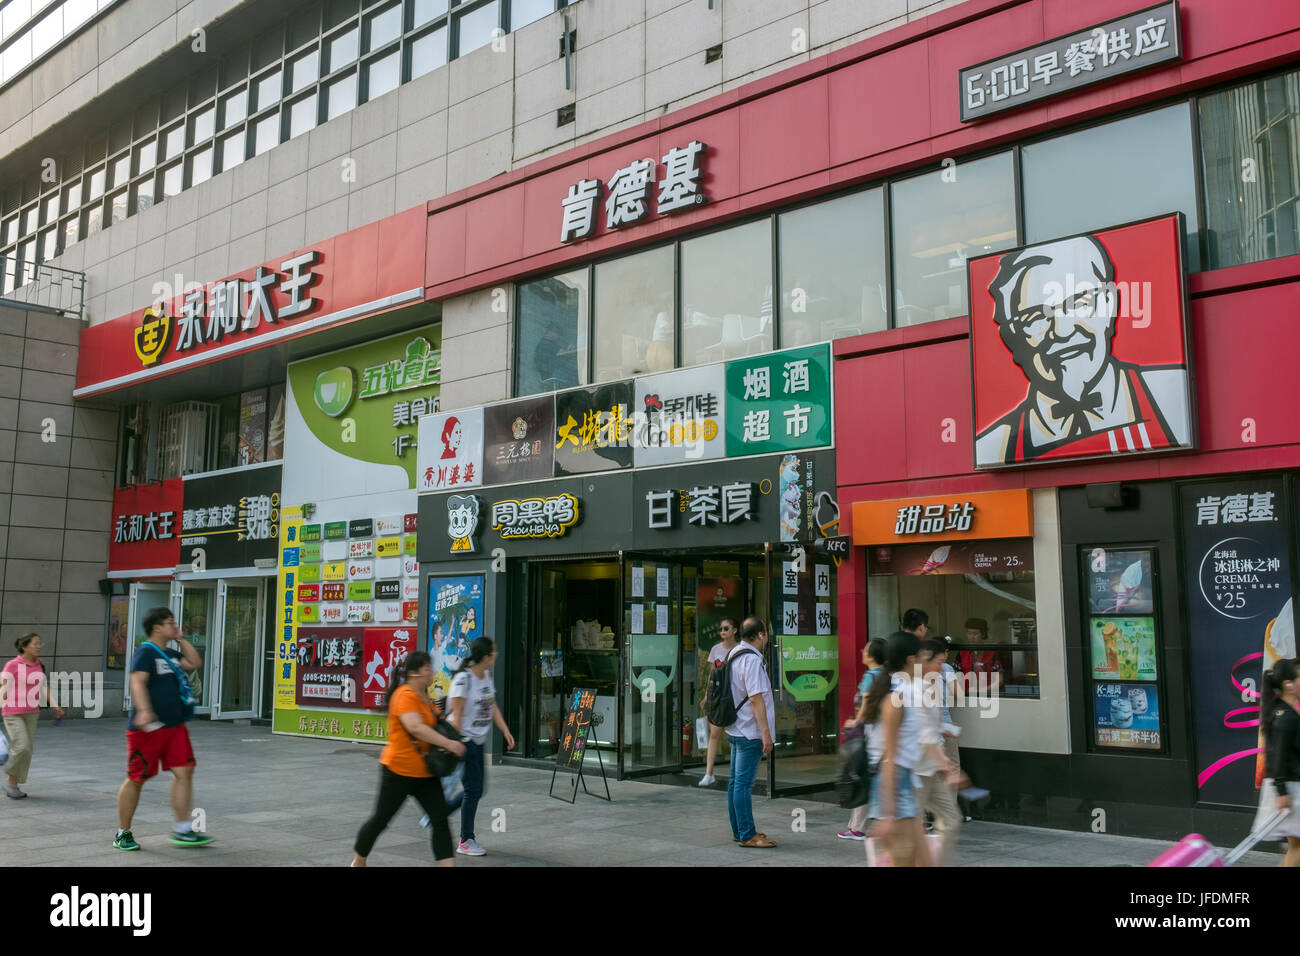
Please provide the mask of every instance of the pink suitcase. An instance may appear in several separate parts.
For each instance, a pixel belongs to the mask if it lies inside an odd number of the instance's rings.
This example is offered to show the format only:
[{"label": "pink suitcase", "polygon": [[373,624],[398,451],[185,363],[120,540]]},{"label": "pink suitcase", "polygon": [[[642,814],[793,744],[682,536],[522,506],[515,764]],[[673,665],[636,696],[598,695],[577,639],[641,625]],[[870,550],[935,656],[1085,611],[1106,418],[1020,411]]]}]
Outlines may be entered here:
[{"label": "pink suitcase", "polygon": [[1232,865],[1251,849],[1288,814],[1290,810],[1279,810],[1268,818],[1224,857],[1206,838],[1199,834],[1190,834],[1151,862],[1147,867],[1223,867]]}]

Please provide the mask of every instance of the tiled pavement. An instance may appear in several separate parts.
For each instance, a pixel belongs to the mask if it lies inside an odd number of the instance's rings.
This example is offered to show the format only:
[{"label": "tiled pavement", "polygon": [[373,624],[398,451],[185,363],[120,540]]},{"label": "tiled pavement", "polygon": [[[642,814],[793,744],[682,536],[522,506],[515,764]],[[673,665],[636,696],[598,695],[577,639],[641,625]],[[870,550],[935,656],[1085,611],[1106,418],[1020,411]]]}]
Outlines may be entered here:
[{"label": "tiled pavement", "polygon": [[[336,866],[348,864],[355,832],[371,810],[377,787],[377,746],[274,736],[264,727],[197,721],[190,725],[199,761],[194,794],[216,843],[201,850],[172,847],[166,838],[170,820],[166,774],[146,785],[133,829],[144,850],[129,854],[112,849],[115,794],[124,774],[123,718],[40,723],[26,801],[0,800],[0,865],[81,866]],[[612,804],[579,793],[574,807],[547,796],[551,773],[523,767],[490,767],[488,791],[479,807],[477,837],[489,854],[478,859],[457,858],[458,865],[487,866],[574,865],[635,866],[865,866],[864,845],[835,838],[848,814],[833,805],[807,800],[754,798],[757,824],[781,845],[775,850],[740,849],[731,843],[724,791],[611,780]],[[1120,866],[1145,864],[1169,845],[1159,841],[978,822],[967,824],[954,859],[959,866]],[[371,865],[428,865],[432,859],[428,834],[417,826],[421,810],[410,800],[379,840]],[[1279,858],[1255,851],[1239,865],[1273,866]]]}]

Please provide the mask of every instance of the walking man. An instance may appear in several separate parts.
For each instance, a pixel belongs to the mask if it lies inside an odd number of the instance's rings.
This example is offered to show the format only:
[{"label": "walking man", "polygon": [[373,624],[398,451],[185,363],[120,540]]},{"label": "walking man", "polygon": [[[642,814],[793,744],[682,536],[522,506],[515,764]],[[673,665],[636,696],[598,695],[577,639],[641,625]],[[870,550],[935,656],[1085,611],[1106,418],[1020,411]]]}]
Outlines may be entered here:
[{"label": "walking man", "polygon": [[[147,612],[141,627],[150,637],[137,649],[130,667],[131,706],[126,734],[128,756],[127,775],[117,795],[119,826],[113,845],[120,850],[140,850],[140,845],[134,839],[130,828],[144,782],[156,776],[160,765],[174,774],[170,794],[175,820],[171,842],[179,846],[202,846],[212,842],[212,838],[194,831],[191,824],[192,780],[196,762],[185,722],[193,717],[193,696],[181,669],[192,672],[203,664],[194,647],[183,637],[171,610],[161,606]],[[167,646],[174,641],[179,651]]]},{"label": "walking man", "polygon": [[736,721],[725,728],[732,750],[731,768],[728,791],[730,821],[734,840],[744,847],[771,848],[778,845],[763,833],[757,831],[753,818],[751,792],[762,756],[772,752],[774,735],[772,721],[774,710],[772,687],[762,656],[769,639],[764,625],[757,617],[748,617],[743,622],[739,641],[729,654],[732,697],[736,710]]}]

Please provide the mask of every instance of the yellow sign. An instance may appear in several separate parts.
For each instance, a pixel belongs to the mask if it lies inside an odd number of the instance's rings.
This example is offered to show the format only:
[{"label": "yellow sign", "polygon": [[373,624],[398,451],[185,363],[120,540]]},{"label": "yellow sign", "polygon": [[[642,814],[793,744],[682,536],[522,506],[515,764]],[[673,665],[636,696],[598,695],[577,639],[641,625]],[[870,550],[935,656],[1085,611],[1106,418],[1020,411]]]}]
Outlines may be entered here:
[{"label": "yellow sign", "polygon": [[[274,711],[296,711],[296,632],[294,608],[296,601],[297,558],[302,520],[300,507],[282,509],[281,513],[280,540],[279,599],[277,603],[279,610],[276,638]],[[292,554],[295,564],[284,565],[285,554]]]},{"label": "yellow sign", "polygon": [[328,562],[323,565],[322,572],[322,580],[327,582],[334,581],[341,581],[346,580],[347,574],[347,562]]},{"label": "yellow sign", "polygon": [[143,366],[148,367],[156,363],[170,343],[173,327],[173,318],[150,308],[143,313],[140,326],[135,330],[134,341],[135,351]]},{"label": "yellow sign", "polygon": [[401,556],[403,549],[401,537],[378,538],[375,545],[375,552],[377,557]]}]

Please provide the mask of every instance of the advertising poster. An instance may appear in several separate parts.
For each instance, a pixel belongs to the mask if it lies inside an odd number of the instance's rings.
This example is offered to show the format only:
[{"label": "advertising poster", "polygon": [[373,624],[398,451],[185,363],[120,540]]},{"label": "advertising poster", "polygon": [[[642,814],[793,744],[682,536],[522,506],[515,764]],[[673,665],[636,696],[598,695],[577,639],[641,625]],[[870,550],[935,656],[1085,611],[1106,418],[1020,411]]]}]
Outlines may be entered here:
[{"label": "advertising poster", "polygon": [[361,698],[364,630],[360,628],[313,627],[299,625],[296,638],[297,686],[296,699],[298,706],[359,709],[363,706]]},{"label": "advertising poster", "polygon": [[470,643],[483,634],[484,575],[479,574],[456,577],[429,577],[429,652],[432,658],[435,677],[429,694],[436,699],[445,697],[449,691],[453,672],[458,668],[461,660],[469,654]]},{"label": "advertising poster", "polygon": [[869,574],[875,576],[911,575],[980,574],[1000,573],[1013,575],[1033,571],[1033,539],[1000,540],[963,542],[933,546],[929,544],[909,544],[870,548],[869,553]]},{"label": "advertising poster", "polygon": [[551,436],[555,434],[555,403],[552,395],[489,406],[483,409],[484,445],[483,450],[483,466],[484,484],[501,484],[553,477],[555,448]]},{"label": "advertising poster", "polygon": [[237,457],[240,466],[264,462],[266,458],[267,414],[268,391],[264,388],[243,392],[240,397]]},{"label": "advertising poster", "polygon": [[105,668],[109,670],[124,670],[128,641],[128,623],[130,603],[130,595],[115,595],[110,598],[109,615],[109,632]]},{"label": "advertising poster", "polygon": [[198,551],[202,551],[204,565],[208,570],[253,567],[256,559],[274,558],[279,529],[281,468],[278,464],[210,478],[185,480],[181,528],[181,563],[193,565]]},{"label": "advertising poster", "polygon": [[838,683],[838,637],[832,634],[820,635],[785,635],[781,641],[781,678],[783,687],[797,702],[810,702],[825,700]]},{"label": "advertising poster", "polygon": [[416,488],[418,418],[438,410],[441,375],[441,325],[433,325],[291,364],[288,370],[287,416],[283,499],[290,502],[319,502],[338,497],[339,487],[369,493]]},{"label": "advertising poster", "polygon": [[1089,609],[1092,614],[1153,614],[1152,550],[1109,550],[1101,547],[1092,549],[1087,558],[1088,572],[1088,593]]},{"label": "advertising poster", "polygon": [[1157,750],[1162,749],[1158,692],[1156,684],[1132,684],[1094,683],[1094,729],[1096,746]]},{"label": "advertising poster", "polygon": [[[968,259],[975,468],[987,468],[1157,452],[1196,446],[1188,358],[1181,218],[1178,214]],[[1044,317],[1059,312],[1054,324]],[[1111,409],[1101,415],[1088,409]]]},{"label": "advertising poster", "polygon": [[1197,784],[1201,801],[1251,807],[1257,804],[1255,777],[1258,749],[1258,689],[1261,677],[1261,646],[1295,633],[1293,621],[1278,619],[1289,615],[1291,572],[1287,539],[1287,519],[1281,479],[1243,479],[1186,485],[1180,490],[1184,544],[1189,666],[1195,727]]},{"label": "advertising poster", "polygon": [[823,344],[730,361],[725,364],[726,395],[725,416],[726,455],[731,457],[800,450],[820,447],[832,444],[831,346]]},{"label": "advertising poster", "polygon": [[555,397],[555,431],[553,437],[555,477],[627,468],[633,465],[633,450],[631,442],[632,423],[633,382],[628,380],[590,388],[582,388],[559,393]]},{"label": "advertising poster", "polygon": [[696,586],[696,632],[698,645],[706,658],[709,649],[721,639],[719,629],[722,619],[728,617],[734,618],[738,625],[743,621],[741,583],[738,578],[701,578]]},{"label": "advertising poster", "polygon": [[725,364],[717,364],[637,378],[635,382],[633,419],[634,463],[636,467],[682,463],[724,457],[726,453],[725,408]]},{"label": "advertising poster", "polygon": [[419,420],[418,431],[419,443],[417,477],[417,488],[420,492],[450,490],[480,486],[483,482],[484,436],[484,409],[472,408],[451,413],[425,416]]},{"label": "advertising poster", "polygon": [[364,628],[362,694],[361,706],[368,710],[387,712],[387,691],[390,685],[393,671],[416,647],[416,628],[410,627],[384,628]]},{"label": "advertising poster", "polygon": [[1090,620],[1092,677],[1101,680],[1155,680],[1157,676],[1155,623],[1152,617],[1094,618]]},{"label": "advertising poster", "polygon": [[278,580],[279,614],[277,625],[273,709],[277,721],[281,712],[289,714],[297,709],[296,646],[296,627],[297,593],[300,552],[300,532],[302,528],[301,508],[294,507],[282,510],[279,541],[280,554]]}]

